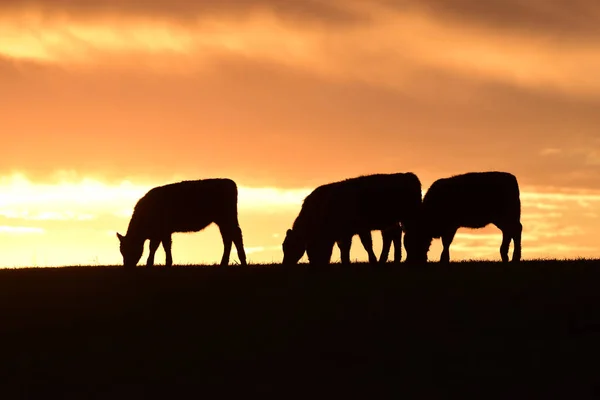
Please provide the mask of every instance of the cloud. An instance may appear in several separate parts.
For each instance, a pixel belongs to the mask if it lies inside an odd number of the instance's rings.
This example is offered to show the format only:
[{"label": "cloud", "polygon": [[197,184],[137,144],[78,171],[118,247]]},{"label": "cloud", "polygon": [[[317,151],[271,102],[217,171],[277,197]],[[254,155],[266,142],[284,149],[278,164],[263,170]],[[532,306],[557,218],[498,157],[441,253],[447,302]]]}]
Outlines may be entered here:
[{"label": "cloud", "polygon": [[488,240],[497,241],[499,234],[497,233],[478,233],[478,230],[473,230],[468,232],[461,232],[456,234],[456,238],[458,238],[462,240]]},{"label": "cloud", "polygon": [[526,205],[530,203],[535,206],[544,201],[563,202],[600,202],[600,190],[588,190],[563,188],[559,188],[529,187],[530,191],[522,191],[520,196],[521,196],[522,203]]},{"label": "cloud", "polygon": [[313,189],[289,189],[267,188],[256,188],[238,187],[238,200],[240,209],[247,209],[264,210],[268,212],[277,212],[282,209],[296,209],[301,206],[304,199]]},{"label": "cloud", "polygon": [[492,84],[483,84],[446,75],[424,75],[403,92],[364,83],[346,83],[266,63],[231,58],[219,61],[219,71],[191,76],[165,75],[158,77],[143,71],[118,71],[67,72],[57,66],[20,65],[22,72],[10,68],[0,71],[0,84],[3,88],[0,105],[5,112],[3,116],[3,156],[0,160],[0,175],[20,171],[37,180],[52,180],[55,169],[72,169],[101,180],[141,182],[148,180],[172,180],[174,174],[190,177],[229,176],[247,186],[288,188],[309,187],[354,175],[377,172],[414,171],[425,184],[437,178],[467,171],[495,169],[514,172],[522,184],[599,188],[598,168],[581,157],[539,156],[540,148],[580,148],[598,146],[594,141],[600,122],[599,103],[569,100]]},{"label": "cloud", "polygon": [[561,158],[564,159],[578,160],[587,166],[596,167],[600,166],[600,147],[596,140],[590,140],[585,147],[580,147],[580,143],[575,142],[574,146],[566,149],[556,149],[550,148],[544,149],[539,153],[543,156],[553,157],[555,159]]},{"label": "cloud", "polygon": [[44,228],[36,227],[13,226],[5,225],[0,225],[0,234],[11,234],[9,235],[18,234],[44,234],[45,232]]},{"label": "cloud", "polygon": [[[414,170],[424,181],[471,170],[499,169],[514,172],[523,184],[600,188],[596,137],[599,125],[600,81],[596,74],[599,45],[595,40],[570,41],[569,37],[548,35],[542,25],[526,32],[485,22],[497,15],[471,1],[430,1],[418,2],[353,1],[313,2],[292,1],[192,2],[34,2],[14,4],[0,13],[0,83],[4,133],[0,174],[22,171],[33,179],[45,179],[57,168],[74,169],[118,182],[151,179],[170,180],[173,173],[188,176],[226,175],[254,187],[308,187],[362,173]],[[492,2],[490,7],[512,25],[511,11],[522,26],[542,12],[520,1]],[[318,7],[331,7],[331,14]]]},{"label": "cloud", "polygon": [[600,31],[597,23],[600,18],[600,6],[593,0],[579,0],[575,2],[567,0],[489,0],[483,3],[477,0],[376,0],[367,2],[351,0],[231,0],[194,2],[183,0],[151,0],[142,2],[135,0],[110,0],[99,2],[92,0],[6,0],[1,3],[0,10],[6,11],[25,10],[43,15],[92,19],[99,16],[116,15],[131,17],[145,17],[166,19],[181,23],[193,22],[200,18],[231,16],[238,18],[259,12],[270,12],[284,19],[300,22],[320,22],[331,24],[370,22],[368,10],[382,10],[398,12],[418,12],[433,17],[447,19],[471,25],[490,26],[500,30],[519,31],[523,33],[541,32],[546,34],[590,36]]},{"label": "cloud", "polygon": [[540,155],[545,156],[550,156],[557,155],[562,153],[562,151],[561,149],[553,148],[545,148],[540,151]]},{"label": "cloud", "polygon": [[1,20],[0,34],[7,39],[0,44],[0,52],[15,59],[27,59],[79,66],[109,66],[120,65],[134,67],[131,61],[137,58],[140,66],[157,71],[172,70],[175,58],[191,72],[201,68],[218,56],[231,53],[246,57],[257,57],[263,59],[277,59],[280,63],[288,56],[291,62],[299,63],[306,52],[301,48],[306,42],[292,30],[284,28],[281,22],[266,15],[261,17],[248,17],[239,22],[232,19],[218,20],[201,20],[193,27],[187,27],[163,20],[133,20],[117,16],[112,20],[77,20],[64,22],[52,19],[38,21],[35,28],[23,29],[28,23],[26,16],[17,15]]},{"label": "cloud", "polygon": [[245,251],[247,255],[252,254],[265,252],[270,251],[280,251],[282,246],[278,245],[276,246],[263,246],[245,247]]},{"label": "cloud", "polygon": [[116,188],[108,186],[101,182],[92,179],[86,178],[79,182],[60,181],[56,183],[35,184],[22,174],[0,177],[0,187],[3,195],[0,199],[0,208],[5,209],[12,207],[29,207],[33,206],[44,207],[68,207],[75,206],[86,208],[104,204],[118,203],[133,198],[137,198],[147,190],[145,186],[137,186],[127,182],[123,182]]},{"label": "cloud", "polygon": [[[447,71],[460,76],[499,82],[532,90],[553,91],[582,96],[597,96],[600,92],[600,82],[595,71],[600,67],[599,42],[569,41],[561,36],[550,36],[543,30],[526,32],[499,29],[482,23],[466,23],[449,16],[447,9],[463,11],[484,23],[492,14],[480,12],[487,7],[476,6],[474,2],[454,2],[455,8],[448,8],[433,0],[428,8],[410,3],[369,2],[353,1],[334,3],[293,1],[282,7],[271,1],[237,1],[205,10],[177,2],[170,5],[163,2],[151,3],[146,10],[137,10],[134,3],[120,5],[77,7],[72,2],[61,3],[66,15],[53,11],[61,8],[31,4],[29,14],[26,8],[13,8],[0,19],[0,36],[7,38],[0,45],[0,53],[12,57],[41,60],[69,65],[128,65],[134,68],[144,65],[149,69],[169,70],[206,68],[222,55],[233,55],[244,58],[265,60],[336,79],[366,82],[402,90],[419,78],[422,71]],[[166,8],[183,15],[196,15],[194,23],[182,24],[162,16]],[[515,0],[507,6],[495,1],[498,10],[513,10],[513,17],[530,8]],[[350,15],[362,15],[361,24],[334,24]],[[310,24],[311,20],[320,15],[330,24]],[[295,15],[296,23],[286,20],[285,15]],[[86,19],[79,15],[84,12],[90,14]],[[99,11],[105,8],[108,16]],[[536,15],[535,8],[528,15]]]},{"label": "cloud", "polygon": [[32,213],[22,210],[1,209],[0,212],[0,216],[11,219],[34,220],[43,220],[48,221],[52,220],[57,221],[75,220],[80,221],[88,221],[96,218],[94,214],[77,213],[70,211],[44,211],[36,213]]},{"label": "cloud", "polygon": [[[126,181],[113,185],[89,178],[78,180],[59,178],[53,183],[36,183],[29,180],[25,175],[17,174],[0,177],[0,216],[11,219],[31,220],[64,221],[68,220],[87,221],[104,217],[108,214],[121,218],[130,218],[136,203],[151,188],[168,182],[149,184],[136,184]],[[277,213],[298,209],[304,199],[312,190],[306,188],[294,189],[262,188],[238,186],[238,208],[243,211],[248,210],[261,213]],[[128,209],[123,207],[129,205]]]},{"label": "cloud", "polygon": [[348,7],[352,0],[345,2],[338,1],[304,0],[229,0],[214,1],[158,0],[139,1],[135,0],[108,0],[100,2],[92,0],[62,0],[58,1],[50,0],[5,0],[0,6],[0,10],[12,11],[17,10],[26,10],[35,15],[49,15],[62,18],[77,17],[88,19],[116,15],[128,17],[146,17],[154,19],[165,19],[180,23],[192,24],[200,18],[227,17],[241,18],[259,12],[269,12],[289,21],[339,23],[352,23],[362,20],[360,14]]},{"label": "cloud", "polygon": [[[546,258],[559,259],[563,258],[570,259],[578,257],[590,257],[597,258],[597,254],[598,248],[594,246],[585,246],[573,244],[557,243],[550,244],[534,244],[530,246],[530,252],[540,255],[534,258]],[[573,254],[579,254],[576,256]]]},{"label": "cloud", "polygon": [[518,31],[524,33],[531,33],[542,32],[547,35],[574,36],[597,36],[600,32],[598,25],[600,18],[600,6],[595,0],[580,0],[576,1],[564,0],[489,0],[484,3],[477,0],[421,0],[417,1],[405,0],[379,0],[384,4],[401,10],[407,7],[419,8],[435,15],[439,15],[469,24],[475,24],[488,26],[505,31]]}]

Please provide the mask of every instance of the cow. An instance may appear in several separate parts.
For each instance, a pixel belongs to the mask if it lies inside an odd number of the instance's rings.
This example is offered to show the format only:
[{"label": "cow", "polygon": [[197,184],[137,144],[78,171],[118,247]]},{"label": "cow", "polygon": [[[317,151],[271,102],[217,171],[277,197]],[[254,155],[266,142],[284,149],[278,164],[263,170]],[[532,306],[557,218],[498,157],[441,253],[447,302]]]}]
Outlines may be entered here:
[{"label": "cow", "polygon": [[135,267],[142,255],[145,241],[150,239],[149,252],[146,267],[153,267],[155,253],[161,242],[166,254],[165,266],[170,267],[173,262],[171,250],[171,235],[176,232],[199,232],[214,222],[218,226],[223,240],[224,250],[221,262],[222,266],[228,265],[232,244],[235,244],[241,265],[247,265],[241,229],[239,225],[237,208],[238,196],[237,184],[232,180],[225,178],[217,178],[191,181],[183,181],[153,188],[137,201],[126,235],[117,234],[125,268]]},{"label": "cow", "polygon": [[514,243],[512,262],[520,262],[521,254],[521,245],[522,225],[520,221],[521,213],[520,191],[516,177],[510,173],[494,171],[486,172],[471,172],[446,178],[439,179],[433,183],[424,196],[419,218],[418,231],[410,239],[415,241],[412,245],[414,249],[415,261],[423,262],[427,260],[427,255],[433,238],[441,238],[443,247],[440,259],[440,263],[448,263],[450,259],[450,246],[458,229],[462,227],[477,229],[493,224],[502,231],[503,237],[500,249],[501,260],[508,263],[508,252],[511,239]]},{"label": "cow", "polygon": [[408,172],[404,173],[366,175],[327,184],[318,187],[304,199],[300,212],[293,224],[292,229],[288,229],[282,246],[284,255],[282,264],[287,265],[295,265],[306,252],[311,265],[325,265],[330,263],[333,247],[337,242],[341,252],[342,264],[350,263],[349,254],[352,237],[358,234],[369,255],[369,262],[376,263],[377,259],[372,250],[371,230],[381,230],[384,237],[384,251],[386,260],[390,244],[394,240],[397,255],[402,244],[397,239],[401,223],[408,237],[414,224],[413,220],[416,216],[422,201],[421,192],[421,183],[415,174]]}]

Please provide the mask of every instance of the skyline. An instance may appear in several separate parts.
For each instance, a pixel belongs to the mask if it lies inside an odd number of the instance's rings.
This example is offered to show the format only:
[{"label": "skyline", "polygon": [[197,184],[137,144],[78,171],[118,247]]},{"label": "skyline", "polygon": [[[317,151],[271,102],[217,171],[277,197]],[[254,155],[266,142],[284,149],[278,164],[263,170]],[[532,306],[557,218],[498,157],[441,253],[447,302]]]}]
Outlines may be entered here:
[{"label": "skyline", "polygon": [[[50,264],[119,263],[117,232],[126,230],[131,208],[148,188],[184,179],[229,177],[240,186],[240,219],[250,261],[281,261],[281,237],[299,212],[302,197],[321,184],[369,173],[416,172],[425,190],[436,179],[470,171],[501,170],[515,174],[521,186],[523,209],[523,257],[600,257],[600,246],[593,241],[600,227],[597,211],[600,194],[600,79],[595,72],[600,66],[600,6],[591,0],[565,1],[490,0],[483,6],[476,0],[370,1],[306,1],[244,0],[194,3],[186,1],[59,1],[5,1],[0,4],[0,124],[2,135],[0,173],[0,266]],[[216,228],[210,226],[206,232],[174,236],[174,263],[217,261],[222,245]],[[500,231],[490,227],[476,231],[461,229],[452,248],[452,259],[479,258],[499,259]],[[355,237],[351,255],[363,261],[366,254]],[[439,258],[439,241],[434,242],[429,259]],[[380,248],[380,233],[373,232],[376,250]],[[156,262],[163,264],[164,253],[159,249]]]}]

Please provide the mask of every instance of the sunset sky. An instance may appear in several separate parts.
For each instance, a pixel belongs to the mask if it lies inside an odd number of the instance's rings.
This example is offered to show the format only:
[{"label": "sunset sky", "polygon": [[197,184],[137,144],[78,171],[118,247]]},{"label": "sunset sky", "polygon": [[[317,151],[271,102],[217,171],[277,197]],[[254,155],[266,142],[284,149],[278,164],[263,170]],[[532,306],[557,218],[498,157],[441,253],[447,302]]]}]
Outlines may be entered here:
[{"label": "sunset sky", "polygon": [[[250,262],[281,262],[283,237],[298,213],[303,198],[320,184],[363,174],[412,171],[419,176],[425,191],[435,179],[469,171],[502,170],[516,174],[522,188],[523,258],[600,257],[600,2],[593,0],[231,0],[193,2],[185,0],[36,0],[0,1],[0,267],[116,264],[122,261],[115,232],[125,233],[134,204],[151,187],[185,179],[228,177],[238,182],[240,221]],[[174,263],[218,263],[223,249],[217,227],[213,226],[198,234],[174,234]],[[482,258],[499,260],[500,231],[491,226],[481,230],[460,229],[451,250],[452,259]],[[356,237],[351,257],[366,261],[366,253]],[[428,257],[437,261],[441,246],[436,240]],[[157,254],[157,264],[165,263],[162,247]],[[374,232],[376,251],[380,250],[380,233]],[[337,248],[332,260],[340,260]]]}]

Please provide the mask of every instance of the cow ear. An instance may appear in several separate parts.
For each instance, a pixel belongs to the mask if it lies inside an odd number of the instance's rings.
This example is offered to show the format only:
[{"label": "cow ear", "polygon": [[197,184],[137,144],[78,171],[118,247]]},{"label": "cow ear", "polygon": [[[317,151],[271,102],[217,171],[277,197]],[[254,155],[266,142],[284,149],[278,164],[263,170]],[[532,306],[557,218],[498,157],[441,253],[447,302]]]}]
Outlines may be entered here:
[{"label": "cow ear", "polygon": [[286,236],[289,236],[293,233],[291,229],[288,229],[286,233]]},{"label": "cow ear", "polygon": [[120,242],[122,242],[124,237],[119,233],[117,231],[116,235]]}]

